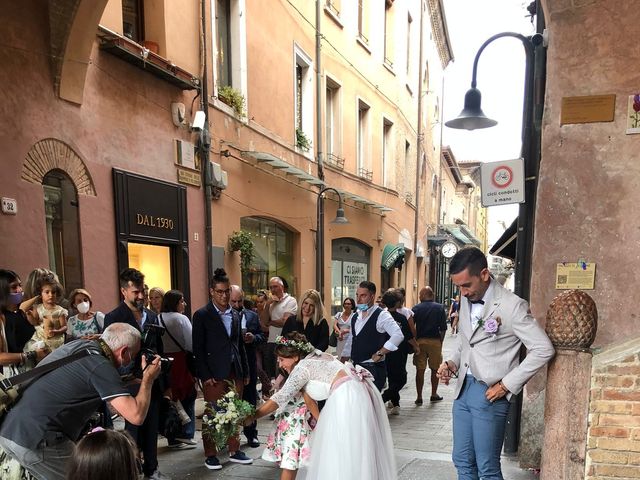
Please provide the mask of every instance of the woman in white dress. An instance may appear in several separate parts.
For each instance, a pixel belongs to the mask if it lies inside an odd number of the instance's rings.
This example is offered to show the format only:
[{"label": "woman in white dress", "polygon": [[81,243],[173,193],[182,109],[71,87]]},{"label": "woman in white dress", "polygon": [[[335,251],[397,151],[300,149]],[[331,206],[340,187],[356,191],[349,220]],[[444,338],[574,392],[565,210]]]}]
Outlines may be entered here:
[{"label": "woman in white dress", "polygon": [[[397,478],[392,439],[385,408],[380,394],[373,384],[373,378],[367,370],[342,363],[329,354],[315,351],[305,356],[310,346],[303,335],[293,331],[287,338],[279,337],[276,341],[276,351],[279,367],[290,373],[285,385],[257,410],[255,418],[259,418],[286,407],[288,401],[301,390],[317,401],[326,400],[326,404],[320,414],[317,425],[310,438],[311,452],[306,480],[351,480],[360,478],[370,480],[393,480]],[[254,421],[252,416],[247,422]],[[348,445],[348,454],[344,453]],[[342,439],[337,443],[336,438]]]}]

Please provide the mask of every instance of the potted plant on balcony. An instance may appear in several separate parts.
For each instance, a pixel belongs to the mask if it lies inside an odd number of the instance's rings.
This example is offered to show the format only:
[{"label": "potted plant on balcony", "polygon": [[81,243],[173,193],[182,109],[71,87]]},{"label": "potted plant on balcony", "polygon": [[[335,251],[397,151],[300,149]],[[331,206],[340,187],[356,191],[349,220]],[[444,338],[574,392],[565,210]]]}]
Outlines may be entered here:
[{"label": "potted plant on balcony", "polygon": [[233,110],[237,117],[242,118],[245,116],[245,99],[240,91],[228,85],[218,86],[218,98],[224,103],[230,106]]},{"label": "potted plant on balcony", "polygon": [[241,230],[239,231],[234,231],[229,238],[229,247],[232,252],[239,251],[241,260],[241,271],[244,272],[248,271],[255,257],[255,248],[253,242],[249,233],[245,231]]},{"label": "potted plant on balcony", "polygon": [[309,151],[311,147],[311,141],[306,135],[302,129],[298,128],[296,130],[296,146],[305,152]]}]

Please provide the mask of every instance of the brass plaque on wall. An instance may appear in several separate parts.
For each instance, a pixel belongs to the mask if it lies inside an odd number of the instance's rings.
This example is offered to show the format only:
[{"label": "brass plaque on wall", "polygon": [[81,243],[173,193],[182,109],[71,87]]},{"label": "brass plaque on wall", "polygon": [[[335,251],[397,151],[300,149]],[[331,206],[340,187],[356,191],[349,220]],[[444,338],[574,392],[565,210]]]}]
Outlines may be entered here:
[{"label": "brass plaque on wall", "polygon": [[556,289],[560,290],[577,289],[595,289],[595,280],[596,264],[583,262],[569,263],[558,263],[556,269]]},{"label": "brass plaque on wall", "polygon": [[606,95],[583,96],[571,97],[563,97],[561,108],[561,125],[572,124],[602,122],[610,122],[614,120],[615,108],[615,94],[610,94]]},{"label": "brass plaque on wall", "polygon": [[200,172],[192,171],[193,170],[188,170],[178,167],[177,170],[178,178],[178,182],[199,187],[201,186],[201,176]]}]

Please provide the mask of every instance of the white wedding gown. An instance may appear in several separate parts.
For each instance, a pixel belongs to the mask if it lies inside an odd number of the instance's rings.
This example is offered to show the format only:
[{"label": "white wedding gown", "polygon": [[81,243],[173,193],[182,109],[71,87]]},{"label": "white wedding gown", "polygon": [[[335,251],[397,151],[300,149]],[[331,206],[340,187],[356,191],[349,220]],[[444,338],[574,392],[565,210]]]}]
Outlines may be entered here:
[{"label": "white wedding gown", "polygon": [[[395,480],[397,476],[391,433],[382,397],[373,384],[373,380],[368,371],[358,366],[356,370],[350,363],[343,364],[328,354],[317,352],[301,360],[294,368],[283,387],[270,398],[282,409],[297,391],[304,390],[316,401],[327,400],[310,439],[311,453],[309,466],[303,474],[307,480]],[[344,371],[348,375],[334,381],[339,371]]]}]

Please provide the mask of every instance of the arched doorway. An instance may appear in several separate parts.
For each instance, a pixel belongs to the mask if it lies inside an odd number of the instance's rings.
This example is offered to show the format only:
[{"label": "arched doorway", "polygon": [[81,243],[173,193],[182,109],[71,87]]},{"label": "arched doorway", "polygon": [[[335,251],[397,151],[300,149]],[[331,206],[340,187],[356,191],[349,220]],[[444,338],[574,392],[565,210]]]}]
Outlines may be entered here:
[{"label": "arched doorway", "polygon": [[63,170],[55,169],[48,172],[43,179],[47,246],[49,257],[49,267],[52,271],[56,272],[67,292],[77,288],[83,287],[81,245],[79,224],[78,197],[75,185],[67,174]]},{"label": "arched doorway", "polygon": [[369,279],[371,247],[357,240],[350,238],[341,238],[332,240],[332,268],[331,311],[332,315],[341,309],[344,298],[349,297],[355,298],[355,293],[358,285],[361,281]]},{"label": "arched doorway", "polygon": [[248,232],[254,245],[255,255],[253,263],[249,269],[242,274],[242,287],[246,294],[252,296],[256,294],[258,290],[267,290],[269,278],[277,275],[282,277],[289,283],[289,294],[295,297],[294,268],[293,252],[294,248],[294,233],[286,227],[272,220],[259,217],[243,217],[240,222],[241,230]]}]

